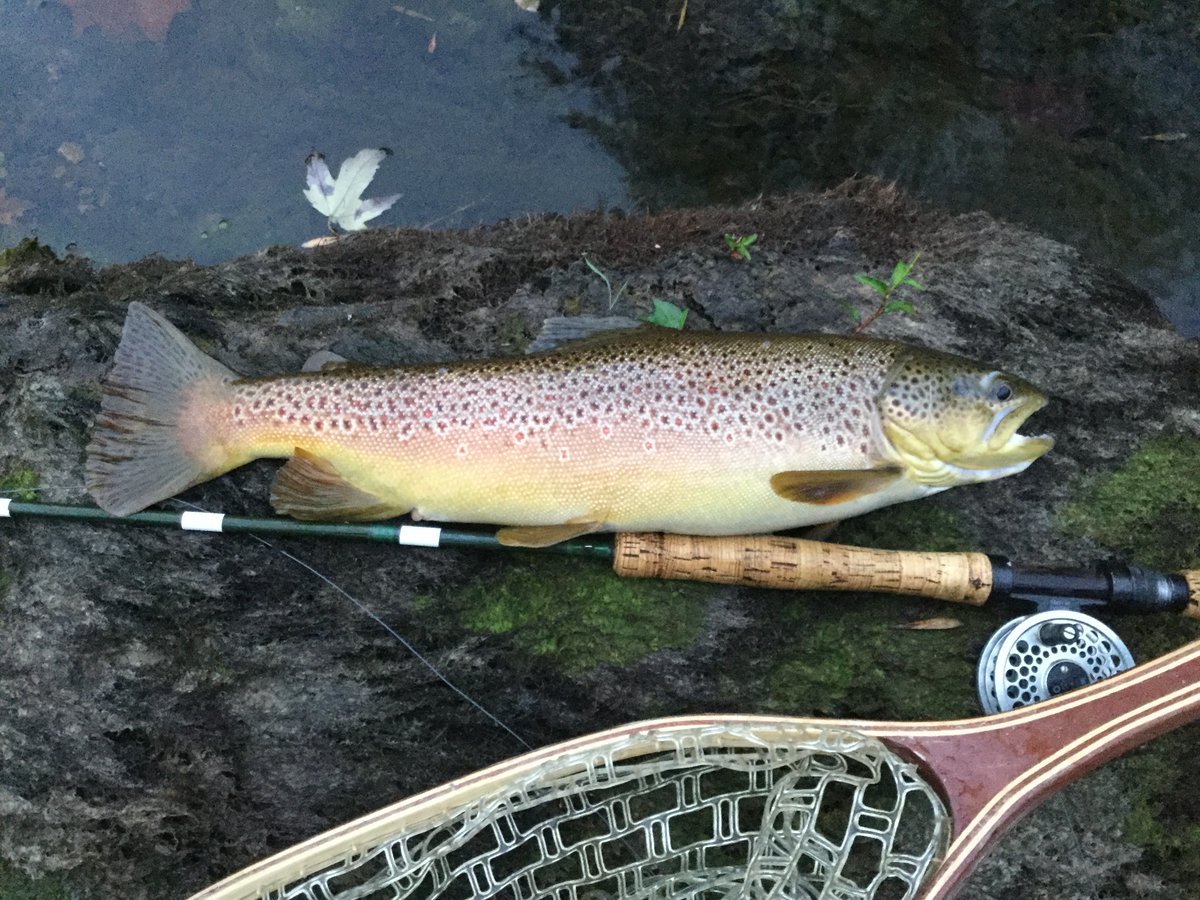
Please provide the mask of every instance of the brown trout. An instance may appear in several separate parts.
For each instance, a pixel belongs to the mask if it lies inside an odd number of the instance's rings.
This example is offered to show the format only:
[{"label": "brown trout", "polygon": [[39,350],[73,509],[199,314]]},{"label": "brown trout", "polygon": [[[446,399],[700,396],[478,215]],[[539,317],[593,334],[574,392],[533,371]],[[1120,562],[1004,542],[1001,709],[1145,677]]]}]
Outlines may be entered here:
[{"label": "brown trout", "polygon": [[88,451],[87,487],[101,508],[126,515],[260,457],[290,458],[274,480],[271,501],[277,512],[304,519],[373,520],[409,514],[414,518],[503,525],[501,539],[513,545],[542,546],[589,532],[639,530],[713,535],[766,532],[832,521],[953,487],[1017,474],[1054,445],[1049,437],[1019,435],[1018,428],[1047,401],[1031,384],[960,357],[878,339],[813,334],[788,336],[684,332],[665,329],[524,357],[375,369],[349,367],[273,377],[243,378],[204,354],[160,314],[132,303]]}]

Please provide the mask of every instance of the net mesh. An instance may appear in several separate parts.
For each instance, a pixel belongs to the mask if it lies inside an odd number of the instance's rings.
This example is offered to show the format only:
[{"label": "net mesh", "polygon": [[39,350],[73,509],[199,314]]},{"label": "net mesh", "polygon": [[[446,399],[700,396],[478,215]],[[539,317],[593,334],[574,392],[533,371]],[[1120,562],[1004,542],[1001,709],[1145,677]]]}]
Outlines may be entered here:
[{"label": "net mesh", "polygon": [[400,828],[373,846],[267,895],[275,900],[382,900],[386,898],[503,898],[507,900],[606,900],[610,898],[818,898],[822,900],[894,900],[915,897],[921,882],[948,842],[948,818],[941,800],[910,766],[877,740],[842,730],[803,728],[765,738],[753,728],[724,725],[662,735],[643,732],[554,758],[488,794]]}]

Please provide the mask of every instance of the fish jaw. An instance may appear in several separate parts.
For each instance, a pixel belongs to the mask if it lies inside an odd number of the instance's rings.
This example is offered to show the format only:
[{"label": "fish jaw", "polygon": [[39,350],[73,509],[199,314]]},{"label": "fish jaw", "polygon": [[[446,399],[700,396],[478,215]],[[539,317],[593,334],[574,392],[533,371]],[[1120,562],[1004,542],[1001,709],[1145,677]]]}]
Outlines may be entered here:
[{"label": "fish jaw", "polygon": [[986,481],[1018,473],[1053,448],[1055,441],[1048,435],[1023,435],[1017,431],[1035,413],[1046,406],[1048,400],[1039,394],[1027,397],[1022,401],[998,412],[976,448],[959,453],[950,465],[959,471],[965,481]]},{"label": "fish jaw", "polygon": [[985,440],[963,448],[951,447],[935,436],[920,437],[893,421],[884,422],[883,429],[897,460],[907,467],[912,478],[921,483],[946,487],[995,480],[1022,472],[1032,463],[1052,449],[1056,441],[1048,435],[1022,435],[1017,431],[1027,419],[1047,403],[1043,397],[1010,408],[994,420]]}]

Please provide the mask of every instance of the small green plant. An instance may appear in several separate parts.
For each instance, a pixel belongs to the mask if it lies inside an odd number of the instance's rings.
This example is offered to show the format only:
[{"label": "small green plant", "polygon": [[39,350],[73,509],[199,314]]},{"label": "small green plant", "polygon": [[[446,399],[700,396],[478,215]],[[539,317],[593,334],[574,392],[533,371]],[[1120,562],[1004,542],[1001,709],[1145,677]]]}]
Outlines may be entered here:
[{"label": "small green plant", "polygon": [[857,281],[873,290],[880,298],[878,306],[864,318],[862,311],[853,305],[846,304],[850,317],[857,324],[851,333],[857,334],[863,331],[877,319],[886,314],[900,313],[912,315],[914,311],[913,304],[907,300],[894,297],[899,288],[907,287],[919,290],[926,289],[909,276],[921,254],[917,253],[910,261],[899,261],[894,268],[889,281],[884,281],[869,275],[860,273],[855,276]]},{"label": "small green plant", "polygon": [[607,275],[597,266],[585,256],[583,259],[588,268],[600,278],[604,283],[606,287],[608,295],[608,303],[607,310],[611,312],[622,294],[628,286],[628,280],[622,283],[621,287],[614,293],[611,282]]},{"label": "small green plant", "polygon": [[689,310],[677,306],[669,301],[653,298],[653,309],[649,315],[643,317],[643,321],[666,328],[682,329]]},{"label": "small green plant", "polygon": [[726,233],[723,237],[729,249],[731,257],[735,259],[743,259],[748,261],[752,258],[748,248],[758,240],[758,234],[744,235],[737,235]]}]

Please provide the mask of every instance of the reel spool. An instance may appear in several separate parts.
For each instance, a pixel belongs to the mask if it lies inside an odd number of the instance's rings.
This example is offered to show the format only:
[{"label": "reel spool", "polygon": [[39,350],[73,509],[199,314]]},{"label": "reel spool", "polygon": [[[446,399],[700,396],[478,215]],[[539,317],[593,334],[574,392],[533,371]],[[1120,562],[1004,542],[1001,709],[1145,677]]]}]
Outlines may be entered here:
[{"label": "reel spool", "polygon": [[1054,610],[1015,619],[997,629],[984,648],[977,672],[977,690],[985,714],[992,714],[1030,705],[1111,676],[1132,667],[1135,663],[1126,645],[1107,625],[1088,615],[1071,610]]}]

